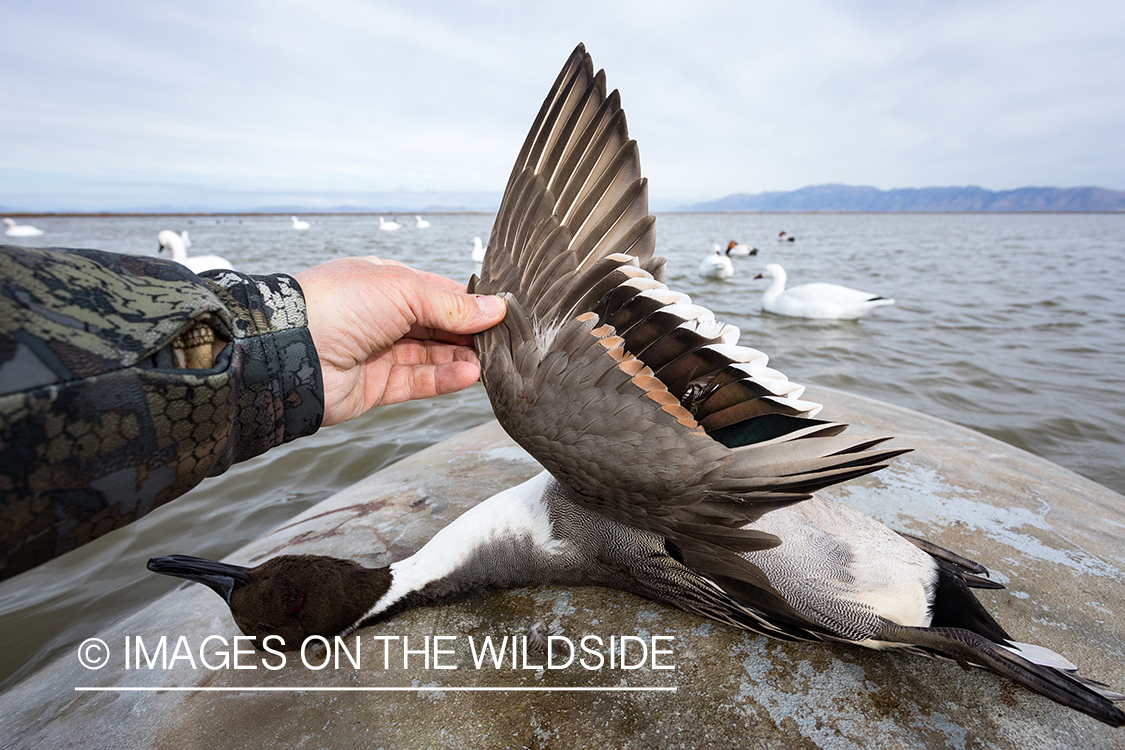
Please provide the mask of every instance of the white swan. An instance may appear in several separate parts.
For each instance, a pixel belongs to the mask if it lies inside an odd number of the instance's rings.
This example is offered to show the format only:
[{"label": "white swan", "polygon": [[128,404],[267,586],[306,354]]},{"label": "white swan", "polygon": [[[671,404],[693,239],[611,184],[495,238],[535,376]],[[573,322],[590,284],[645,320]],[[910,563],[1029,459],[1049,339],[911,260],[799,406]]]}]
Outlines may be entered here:
[{"label": "white swan", "polygon": [[732,261],[716,247],[714,253],[704,257],[700,264],[698,271],[700,275],[706,278],[723,279],[729,278],[733,276],[734,272]]},{"label": "white swan", "polygon": [[172,259],[197,274],[207,270],[218,269],[228,269],[233,270],[233,266],[224,258],[214,255],[188,256],[181,236],[170,230],[163,230],[158,235],[159,251],[170,250],[172,254]]},{"label": "white swan", "polygon": [[473,249],[471,253],[471,258],[473,262],[479,265],[483,262],[486,250],[482,242],[481,238],[478,236],[473,238]]},{"label": "white swan", "polygon": [[738,243],[736,240],[731,240],[728,245],[726,251],[726,255],[732,257],[740,257],[757,255],[758,249],[745,244]]},{"label": "white swan", "polygon": [[307,230],[310,226],[308,222],[303,220],[297,219],[299,218],[295,216],[291,216],[292,224],[292,229],[297,230]]},{"label": "white swan", "polygon": [[22,225],[18,224],[13,220],[9,218],[4,218],[3,222],[8,225],[5,234],[11,237],[33,237],[43,235],[44,231],[31,225]]},{"label": "white swan", "polygon": [[815,319],[856,319],[878,307],[894,304],[894,300],[843,286],[827,283],[809,283],[785,289],[787,274],[779,264],[770,263],[755,278],[770,278],[772,282],[762,296],[761,306],[766,311],[785,316]]},{"label": "white swan", "polygon": [[192,242],[190,239],[189,234],[187,230],[182,230],[180,234],[184,247],[188,248],[192,247]]},{"label": "white swan", "polygon": [[383,217],[379,216],[379,229],[385,231],[395,231],[400,228],[400,224],[392,219],[391,221],[386,221]]},{"label": "white swan", "polygon": [[420,216],[415,216],[416,221],[415,228],[426,228],[430,227],[430,222]]}]

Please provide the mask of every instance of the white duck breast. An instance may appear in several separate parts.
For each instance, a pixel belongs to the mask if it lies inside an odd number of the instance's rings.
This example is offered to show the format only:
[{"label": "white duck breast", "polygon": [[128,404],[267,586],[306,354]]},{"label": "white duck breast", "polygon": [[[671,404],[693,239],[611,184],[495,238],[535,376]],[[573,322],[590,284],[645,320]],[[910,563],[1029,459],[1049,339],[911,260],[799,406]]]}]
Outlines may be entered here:
[{"label": "white duck breast", "polygon": [[666,262],[655,254],[655,232],[635,142],[629,139],[617,92],[606,95],[605,80],[580,44],[560,73],[516,159],[478,277],[470,279],[469,292],[504,295],[509,309],[502,323],[475,336],[482,380],[500,425],[547,470],[533,480],[500,493],[459,517],[413,556],[379,569],[330,558],[280,556],[250,570],[179,557],[151,560],[152,569],[205,582],[225,596],[236,622],[249,635],[284,632],[287,648],[298,648],[300,635],[351,632],[411,606],[453,601],[499,588],[537,584],[597,584],[633,592],[736,627],[781,638],[902,647],[986,667],[1050,698],[1119,727],[1125,714],[1066,668],[1061,656],[1017,645],[974,597],[970,587],[998,587],[979,577],[983,567],[921,540],[905,538],[855,511],[815,497],[820,489],[879,469],[905,449],[881,447],[886,438],[844,436],[846,425],[813,418],[820,405],[799,400],[802,390],[770,367],[763,353],[736,345],[738,331],[664,285]]},{"label": "white duck breast", "polygon": [[226,269],[233,270],[231,263],[223,257],[215,255],[201,255],[189,256],[181,236],[170,230],[163,230],[158,234],[159,251],[170,250],[173,260],[187,267],[194,273],[200,273],[207,270]]},{"label": "white duck breast", "polygon": [[816,282],[786,288],[787,275],[780,265],[770,263],[756,278],[771,278],[771,283],[762,296],[761,308],[769,312],[784,316],[817,319],[856,319],[879,307],[895,304],[893,299],[834,284]]}]

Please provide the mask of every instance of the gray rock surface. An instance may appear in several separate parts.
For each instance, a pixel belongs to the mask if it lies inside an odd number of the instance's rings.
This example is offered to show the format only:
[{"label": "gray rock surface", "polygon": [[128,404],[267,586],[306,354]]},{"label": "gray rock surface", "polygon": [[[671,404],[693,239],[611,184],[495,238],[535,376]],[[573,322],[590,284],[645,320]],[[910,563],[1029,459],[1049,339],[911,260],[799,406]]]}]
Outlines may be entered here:
[{"label": "gray rock surface", "polygon": [[[441,608],[421,608],[360,632],[360,668],[346,660],[313,670],[292,653],[280,670],[278,656],[248,651],[238,662],[256,669],[209,669],[201,663],[200,646],[209,635],[231,640],[239,634],[222,600],[201,585],[185,585],[97,636],[110,647],[109,663],[99,670],[84,669],[76,654],[65,656],[0,696],[0,746],[34,748],[414,747],[721,748],[1125,748],[1125,731],[1109,728],[984,671],[965,671],[949,662],[840,646],[783,643],[724,627],[627,594],[597,588],[516,590]],[[901,530],[918,534],[984,563],[1008,589],[979,595],[1015,638],[1053,648],[1080,665],[1085,675],[1125,688],[1125,599],[1123,595],[1125,498],[1064,469],[980,434],[908,410],[834,391],[810,389],[809,398],[827,403],[824,416],[849,422],[857,434],[896,434],[896,443],[916,448],[884,471],[824,492]],[[281,553],[329,554],[376,566],[406,557],[469,506],[537,472],[537,466],[492,422],[427,449],[360,482],[245,547],[230,560],[250,564]],[[638,669],[524,668],[523,661],[474,669],[472,648],[485,638],[522,637],[539,620],[541,633],[570,639],[669,636],[655,662],[675,669]],[[170,668],[125,668],[125,644],[141,639],[149,652],[166,635]],[[425,668],[421,652],[403,669],[402,637],[420,651],[427,636],[445,636],[437,663],[458,669]],[[542,665],[547,654],[528,648],[527,666]],[[630,664],[641,659],[637,640],[625,652]],[[129,691],[127,688],[188,687],[187,691]],[[213,639],[205,654],[213,665],[221,660]],[[603,692],[547,691],[543,688],[603,688]],[[312,648],[307,659],[318,666],[324,653]],[[676,691],[620,691],[624,688],[661,687]],[[388,669],[380,636],[390,636]],[[340,691],[354,687],[424,690]],[[457,691],[453,688],[502,688],[494,692]],[[97,693],[75,687],[114,688]]]}]

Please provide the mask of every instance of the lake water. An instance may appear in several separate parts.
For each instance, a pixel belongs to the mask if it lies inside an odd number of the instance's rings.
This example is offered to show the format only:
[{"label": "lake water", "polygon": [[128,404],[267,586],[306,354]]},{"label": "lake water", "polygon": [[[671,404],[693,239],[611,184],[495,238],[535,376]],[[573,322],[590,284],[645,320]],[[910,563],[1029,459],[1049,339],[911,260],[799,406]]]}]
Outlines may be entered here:
[{"label": "lake water", "polygon": [[[771,364],[795,381],[833,387],[881,399],[962,424],[1049,459],[1125,494],[1125,215],[953,214],[922,215],[750,214],[664,214],[657,218],[658,252],[669,259],[669,284],[742,329],[741,343],[771,354]],[[0,584],[0,689],[6,688],[52,658],[178,584],[144,570],[149,556],[181,552],[219,559],[270,528],[385,465],[492,417],[488,401],[479,385],[457,395],[378,409],[351,423],[330,428],[238,466],[130,526],[51,563]],[[240,270],[252,273],[295,272],[337,256],[374,254],[463,280],[474,271],[469,255],[474,235],[487,240],[492,215],[436,215],[429,229],[416,229],[410,219],[399,232],[380,232],[376,215],[312,216],[308,232],[292,231],[289,216],[195,217],[45,217],[32,221],[48,234],[21,243],[37,246],[85,247],[155,255],[157,233],[164,228],[190,231],[194,253],[224,255]],[[895,298],[898,302],[855,322],[818,322],[777,317],[759,312],[763,282],[752,278],[768,261],[783,264],[792,284],[827,280]],[[736,276],[723,282],[700,279],[695,268],[714,242],[725,246],[731,238],[759,247],[759,256],[735,259]],[[775,241],[781,229],[797,237],[793,244]]]}]

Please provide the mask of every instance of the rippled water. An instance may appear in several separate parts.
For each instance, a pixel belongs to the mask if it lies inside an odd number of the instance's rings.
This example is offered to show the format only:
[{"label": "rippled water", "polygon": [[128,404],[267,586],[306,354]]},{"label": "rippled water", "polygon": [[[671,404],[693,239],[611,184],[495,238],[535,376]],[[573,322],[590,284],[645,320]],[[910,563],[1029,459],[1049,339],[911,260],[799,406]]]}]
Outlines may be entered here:
[{"label": "rippled water", "polygon": [[[742,343],[770,353],[773,365],[797,381],[829,386],[878,398],[965,425],[1043,456],[1125,494],[1125,215],[844,215],[824,214],[768,215],[671,214],[658,216],[658,251],[669,259],[669,284],[743,329]],[[49,564],[0,584],[0,688],[10,685],[50,659],[177,584],[146,572],[143,564],[154,554],[185,553],[217,558],[349,484],[410,453],[488,419],[492,413],[480,386],[459,394],[381,409],[238,466],[134,524]],[[335,257],[370,253],[464,280],[473,272],[469,253],[474,235],[487,239],[491,215],[433,215],[431,228],[380,232],[376,216],[315,217],[308,232],[292,231],[288,217],[96,217],[35,219],[47,235],[22,242],[154,254],[159,229],[190,230],[195,254],[220,253],[246,272],[296,271]],[[831,281],[896,298],[897,304],[855,322],[816,322],[776,317],[758,311],[763,283],[752,278],[767,261],[783,264],[792,283]],[[736,275],[727,281],[704,281],[694,271],[713,243],[727,244],[730,238],[758,246],[759,256],[735,259]],[[799,240],[780,244],[774,238],[783,228]]]}]

